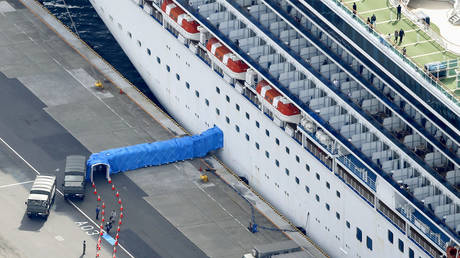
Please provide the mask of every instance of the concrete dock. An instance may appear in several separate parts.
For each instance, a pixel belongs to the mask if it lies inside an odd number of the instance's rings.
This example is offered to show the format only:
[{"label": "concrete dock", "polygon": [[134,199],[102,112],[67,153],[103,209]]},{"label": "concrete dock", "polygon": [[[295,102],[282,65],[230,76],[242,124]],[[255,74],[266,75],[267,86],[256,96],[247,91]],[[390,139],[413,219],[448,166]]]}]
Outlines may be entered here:
[{"label": "concrete dock", "polygon": [[[82,257],[82,241],[87,240],[87,256],[94,256],[99,222],[95,220],[96,199],[88,186],[85,201],[65,201],[59,193],[48,221],[30,221],[24,214],[24,205],[31,182],[38,173],[58,176],[58,186],[62,184],[65,156],[72,154],[83,154],[88,156],[92,153],[111,148],[163,140],[187,134],[185,130],[141,93],[38,3],[33,0],[0,0],[0,159],[0,203],[7,206],[2,209],[0,239],[0,257],[55,257],[63,253],[70,257]],[[272,228],[294,229],[290,223],[254,192],[245,185],[215,157],[211,157],[132,171],[112,176],[126,209],[116,257],[240,257],[255,245],[272,243],[292,239],[305,249],[306,254],[312,257],[326,256],[316,245],[298,231],[288,232],[262,230],[254,235],[246,228],[251,220],[251,208],[238,192],[251,202],[256,209],[255,218],[258,224]],[[100,175],[95,178],[98,190],[105,198],[108,212],[118,207],[106,180]],[[113,246],[104,240],[101,257],[112,257]],[[210,179],[208,183],[200,182],[200,173],[206,173]],[[95,80],[101,80],[105,86],[103,90],[94,87]],[[216,172],[199,172],[200,168],[212,167]],[[34,245],[24,244],[36,241]]]}]

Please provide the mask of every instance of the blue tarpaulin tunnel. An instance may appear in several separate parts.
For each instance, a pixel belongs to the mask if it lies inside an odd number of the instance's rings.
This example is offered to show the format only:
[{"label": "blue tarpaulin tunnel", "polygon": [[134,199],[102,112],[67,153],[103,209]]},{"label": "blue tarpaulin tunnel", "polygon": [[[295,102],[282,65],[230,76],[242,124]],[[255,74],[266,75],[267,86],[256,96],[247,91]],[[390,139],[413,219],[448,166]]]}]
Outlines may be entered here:
[{"label": "blue tarpaulin tunnel", "polygon": [[111,174],[152,166],[159,165],[196,158],[204,157],[211,151],[219,149],[223,147],[223,133],[218,127],[214,127],[205,131],[199,135],[181,137],[165,141],[149,143],[145,143],[126,147],[111,149],[92,154],[87,162],[87,168],[86,179],[92,182],[94,173],[104,173],[108,180]]}]

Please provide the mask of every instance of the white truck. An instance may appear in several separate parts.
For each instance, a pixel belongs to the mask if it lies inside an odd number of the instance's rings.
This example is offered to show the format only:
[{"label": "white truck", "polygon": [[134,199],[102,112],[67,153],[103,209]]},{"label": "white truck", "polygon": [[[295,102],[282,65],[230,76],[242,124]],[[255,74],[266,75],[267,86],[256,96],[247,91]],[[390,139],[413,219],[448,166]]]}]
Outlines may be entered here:
[{"label": "white truck", "polygon": [[43,216],[46,220],[49,215],[51,206],[54,201],[56,190],[56,176],[40,176],[42,175],[36,177],[31,189],[27,200],[25,203],[27,206],[26,211],[28,217],[37,216]]}]

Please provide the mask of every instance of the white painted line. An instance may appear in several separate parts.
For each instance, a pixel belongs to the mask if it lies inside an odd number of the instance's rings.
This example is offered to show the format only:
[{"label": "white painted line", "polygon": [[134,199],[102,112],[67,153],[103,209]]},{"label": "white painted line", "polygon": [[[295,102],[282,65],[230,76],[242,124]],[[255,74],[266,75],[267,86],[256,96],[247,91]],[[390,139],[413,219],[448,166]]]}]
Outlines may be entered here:
[{"label": "white painted line", "polygon": [[445,51],[436,51],[434,52],[429,53],[425,54],[424,54],[413,56],[411,57],[414,58],[415,58],[427,56],[437,54],[443,53]]},{"label": "white painted line", "polygon": [[28,181],[17,183],[16,183],[5,185],[0,186],[0,189],[9,187],[14,186],[26,184],[34,182],[34,180],[30,180],[32,181]]},{"label": "white painted line", "polygon": [[[30,167],[36,174],[40,175],[40,172],[36,169],[28,162],[16,151],[0,137],[0,141],[6,146],[16,155],[23,161],[27,164],[26,165]],[[70,200],[67,201],[84,216],[95,225],[97,226],[95,227],[99,227],[99,225],[94,221],[85,213],[74,203]],[[129,252],[120,244],[117,245],[122,249],[122,250],[126,252],[126,254],[132,258],[134,258],[134,256]],[[58,193],[62,196],[64,196],[62,192],[58,189],[56,189]]]},{"label": "white painted line", "polygon": [[369,13],[376,12],[384,10],[387,10],[391,8],[385,7],[385,8],[381,8],[377,9],[364,11],[362,12],[357,12],[360,14],[364,14]]},{"label": "white painted line", "polygon": [[243,224],[228,211],[216,200],[203,189],[198,183],[194,182],[195,185],[204,193],[212,200],[223,210],[238,223],[246,230],[249,232],[250,232],[247,227]]},{"label": "white painted line", "polygon": [[414,45],[426,43],[434,41],[434,39],[430,39],[432,40],[418,41],[416,42],[403,45],[400,47],[404,47]]}]

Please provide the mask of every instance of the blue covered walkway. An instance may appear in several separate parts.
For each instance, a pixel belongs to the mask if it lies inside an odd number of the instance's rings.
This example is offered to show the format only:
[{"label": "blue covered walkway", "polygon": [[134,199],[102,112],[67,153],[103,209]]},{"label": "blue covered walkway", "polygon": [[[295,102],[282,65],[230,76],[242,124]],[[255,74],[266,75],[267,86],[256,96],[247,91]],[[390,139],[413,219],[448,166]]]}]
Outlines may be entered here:
[{"label": "blue covered walkway", "polygon": [[223,133],[218,127],[214,127],[198,135],[181,137],[159,142],[147,143],[124,147],[106,150],[101,152],[92,154],[87,162],[87,167],[86,180],[92,181],[94,171],[105,172],[108,179],[112,174],[140,168],[164,164],[196,158],[204,157],[211,151],[219,149],[223,147]]}]

